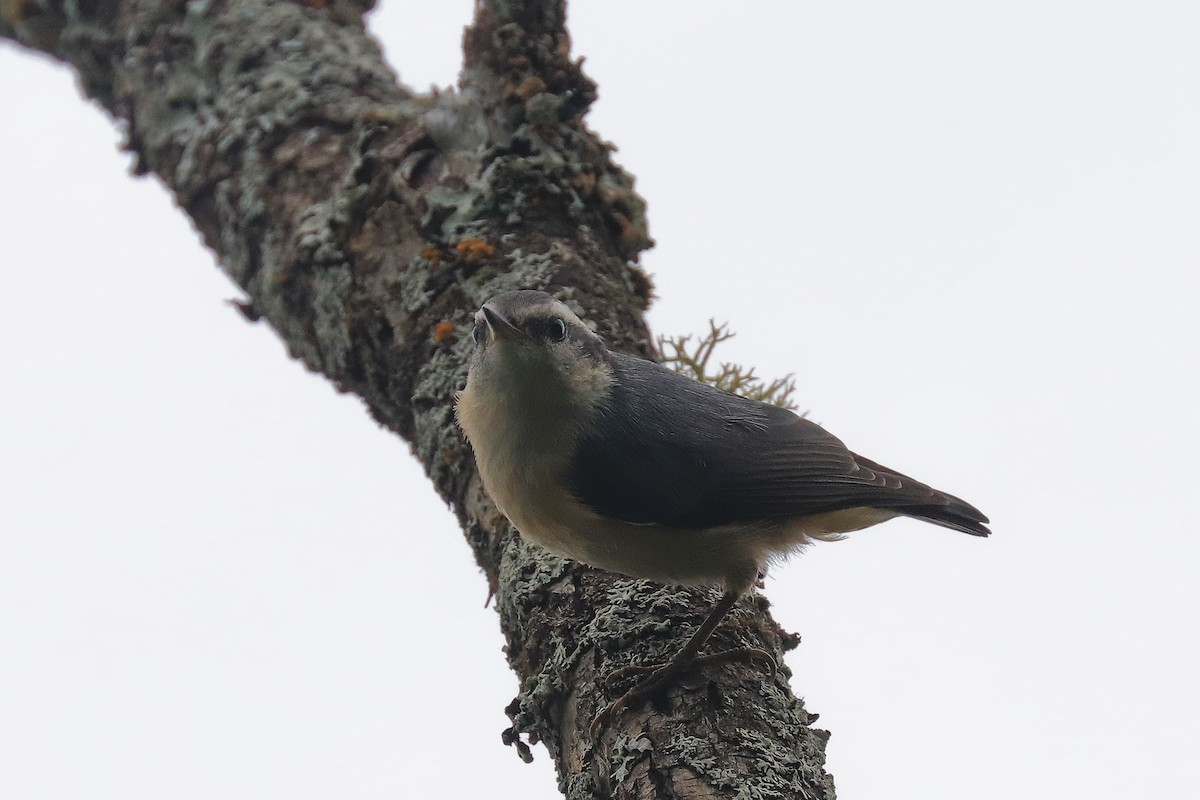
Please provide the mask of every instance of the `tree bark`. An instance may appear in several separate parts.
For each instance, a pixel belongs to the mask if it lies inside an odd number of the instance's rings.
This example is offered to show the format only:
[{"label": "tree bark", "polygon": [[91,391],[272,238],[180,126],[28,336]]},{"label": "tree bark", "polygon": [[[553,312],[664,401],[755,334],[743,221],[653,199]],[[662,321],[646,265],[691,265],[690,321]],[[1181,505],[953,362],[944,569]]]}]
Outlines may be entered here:
[{"label": "tree bark", "polygon": [[[651,243],[632,179],[610,160],[610,150],[581,121],[596,91],[570,55],[562,0],[482,1],[464,37],[464,67],[458,91],[418,95],[400,85],[362,25],[366,8],[345,0],[7,0],[0,15],[0,35],[73,65],[85,91],[123,125],[139,174],[153,173],[171,190],[225,270],[248,294],[242,311],[273,326],[296,359],[364,400],[373,417],[409,442],[434,484],[456,513],[497,600],[509,661],[522,683],[504,739],[528,758],[527,741],[544,743],[557,765],[560,788],[568,798],[833,798],[833,781],[823,770],[826,733],[809,727],[813,718],[788,688],[786,667],[772,682],[758,665],[730,664],[689,677],[657,702],[622,712],[593,740],[590,722],[606,701],[601,679],[618,666],[664,660],[709,610],[715,595],[625,579],[557,558],[521,540],[485,496],[453,415],[454,392],[464,383],[473,311],[493,293],[516,288],[545,288],[567,301],[617,349],[653,355],[642,313],[650,300],[650,283],[635,261]],[[716,633],[712,647],[754,645],[780,656],[798,640],[778,629],[759,597],[741,603]]]}]

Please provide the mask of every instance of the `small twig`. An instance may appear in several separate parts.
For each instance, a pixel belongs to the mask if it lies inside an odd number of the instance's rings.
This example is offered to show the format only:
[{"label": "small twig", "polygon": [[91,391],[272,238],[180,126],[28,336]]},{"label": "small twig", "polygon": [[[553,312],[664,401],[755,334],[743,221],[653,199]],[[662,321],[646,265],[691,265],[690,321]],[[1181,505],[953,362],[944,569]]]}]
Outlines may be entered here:
[{"label": "small twig", "polygon": [[795,411],[797,407],[791,397],[795,390],[795,381],[792,374],[767,382],[757,377],[753,367],[747,368],[735,363],[721,362],[714,372],[709,372],[709,363],[717,346],[733,338],[736,334],[728,329],[728,323],[718,324],[709,319],[710,331],[692,344],[694,335],[660,336],[657,343],[663,364],[677,372],[726,391]]}]

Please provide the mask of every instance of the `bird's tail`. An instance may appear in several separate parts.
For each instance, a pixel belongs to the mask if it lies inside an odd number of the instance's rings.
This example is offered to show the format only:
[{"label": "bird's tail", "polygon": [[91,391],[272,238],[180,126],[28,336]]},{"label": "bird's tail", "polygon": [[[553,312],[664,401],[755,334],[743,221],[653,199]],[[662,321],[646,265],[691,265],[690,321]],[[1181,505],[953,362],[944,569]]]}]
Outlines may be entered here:
[{"label": "bird's tail", "polygon": [[897,513],[976,536],[986,537],[992,533],[986,526],[989,520],[981,511],[959,498],[931,487],[896,471],[854,454],[855,461],[879,474],[888,474],[910,490],[905,496],[885,506]]},{"label": "bird's tail", "polygon": [[906,507],[901,510],[903,514],[951,529],[977,536],[986,537],[992,533],[986,525],[990,520],[973,506],[955,497],[943,494],[943,502],[927,505]]}]

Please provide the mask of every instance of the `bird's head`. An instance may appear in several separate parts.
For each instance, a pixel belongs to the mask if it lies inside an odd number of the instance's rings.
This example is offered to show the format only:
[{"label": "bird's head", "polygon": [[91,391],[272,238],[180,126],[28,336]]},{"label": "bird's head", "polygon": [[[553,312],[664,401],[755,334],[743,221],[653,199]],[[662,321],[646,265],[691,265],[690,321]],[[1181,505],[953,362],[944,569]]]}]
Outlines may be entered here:
[{"label": "bird's head", "polygon": [[541,291],[523,290],[496,295],[488,300],[476,314],[473,335],[475,350],[471,361],[467,391],[485,396],[493,402],[513,401],[532,408],[565,403],[590,407],[602,402],[613,379],[603,340],[563,303]]}]

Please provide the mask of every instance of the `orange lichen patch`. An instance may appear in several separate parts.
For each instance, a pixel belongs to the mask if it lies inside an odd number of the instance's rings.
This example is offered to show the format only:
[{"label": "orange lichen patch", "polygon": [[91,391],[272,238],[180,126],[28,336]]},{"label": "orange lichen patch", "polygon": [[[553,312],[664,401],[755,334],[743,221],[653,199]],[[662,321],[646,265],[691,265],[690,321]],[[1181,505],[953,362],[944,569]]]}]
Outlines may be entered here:
[{"label": "orange lichen patch", "polygon": [[434,264],[440,263],[441,257],[440,251],[434,247],[427,247],[422,249],[419,254],[421,258]]},{"label": "orange lichen patch", "polygon": [[432,338],[434,342],[440,344],[455,333],[456,327],[454,324],[446,321],[442,321],[435,324],[432,333]]},{"label": "orange lichen patch", "polygon": [[467,262],[475,262],[492,256],[495,252],[495,248],[491,245],[477,238],[472,238],[460,242],[456,245],[456,249]]}]

